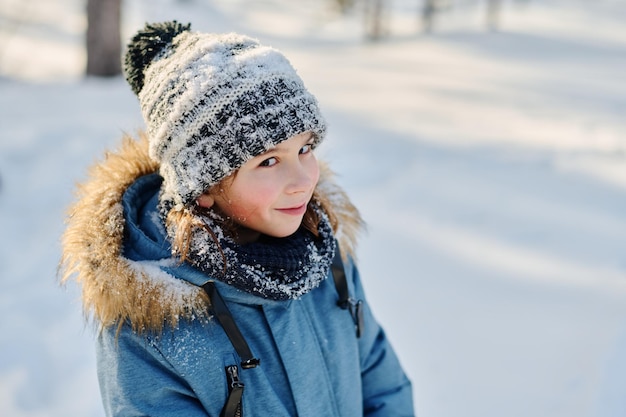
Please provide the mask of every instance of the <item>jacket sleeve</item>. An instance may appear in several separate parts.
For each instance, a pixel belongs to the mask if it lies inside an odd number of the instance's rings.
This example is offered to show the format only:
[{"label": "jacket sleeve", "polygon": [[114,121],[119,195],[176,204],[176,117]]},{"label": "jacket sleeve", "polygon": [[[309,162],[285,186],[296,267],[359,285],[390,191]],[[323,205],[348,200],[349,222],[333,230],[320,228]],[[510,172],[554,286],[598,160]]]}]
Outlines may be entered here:
[{"label": "jacket sleeve", "polygon": [[361,367],[364,410],[364,415],[368,417],[406,417],[414,415],[411,383],[405,374],[397,357],[382,328],[374,317],[366,300],[358,270],[351,262],[355,299],[363,301],[364,326],[359,343],[359,348],[361,352]]},{"label": "jacket sleeve", "polygon": [[117,325],[101,330],[97,340],[97,368],[101,394],[105,411],[106,417],[154,416],[173,417],[183,416],[190,417],[209,416],[189,386],[166,361],[148,337],[136,334],[125,324],[117,334]]}]

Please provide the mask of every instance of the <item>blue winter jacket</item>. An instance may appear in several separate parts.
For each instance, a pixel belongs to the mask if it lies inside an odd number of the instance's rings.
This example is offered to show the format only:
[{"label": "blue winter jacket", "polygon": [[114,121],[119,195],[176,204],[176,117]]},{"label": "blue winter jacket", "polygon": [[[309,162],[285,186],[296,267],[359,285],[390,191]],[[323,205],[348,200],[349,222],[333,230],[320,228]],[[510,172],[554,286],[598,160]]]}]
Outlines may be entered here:
[{"label": "blue winter jacket", "polygon": [[[137,178],[123,193],[121,214],[115,204],[103,212],[112,219],[123,215],[123,230],[112,220],[103,226],[124,242],[120,254],[108,255],[102,248],[98,257],[116,256],[124,261],[114,267],[92,260],[89,267],[100,271],[96,278],[82,278],[87,306],[92,308],[96,318],[103,322],[97,340],[97,365],[102,397],[107,416],[208,416],[219,417],[229,391],[225,367],[240,364],[240,359],[220,324],[208,313],[202,314],[203,303],[194,307],[178,306],[183,313],[166,317],[159,328],[143,323],[139,326],[132,320],[155,309],[171,309],[174,304],[186,304],[190,294],[202,301],[200,285],[212,279],[187,264],[174,262],[156,206],[161,177],[153,174]],[[411,385],[386,337],[367,304],[357,269],[351,261],[345,264],[350,296],[364,301],[364,327],[360,339],[356,336],[354,319],[348,311],[337,306],[338,294],[331,275],[318,287],[295,301],[273,301],[243,292],[220,282],[215,283],[260,365],[251,369],[239,369],[239,377],[245,386],[242,403],[243,416],[353,417],[358,416],[413,416]],[[94,227],[91,223],[107,223],[97,211],[85,214],[84,227]],[[110,310],[121,311],[131,312],[121,320],[107,322],[105,318]],[[99,253],[97,238],[84,245],[96,257]],[[134,272],[120,280],[115,274],[124,268]],[[157,291],[161,285],[168,287],[167,298]],[[125,286],[133,289],[129,297],[124,291]]]}]

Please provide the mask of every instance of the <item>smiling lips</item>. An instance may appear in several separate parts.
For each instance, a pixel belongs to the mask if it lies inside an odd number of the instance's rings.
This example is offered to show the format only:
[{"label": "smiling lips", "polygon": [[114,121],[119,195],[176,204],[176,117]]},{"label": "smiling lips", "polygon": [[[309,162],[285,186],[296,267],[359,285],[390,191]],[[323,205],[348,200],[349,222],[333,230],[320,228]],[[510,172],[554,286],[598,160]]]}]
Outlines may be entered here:
[{"label": "smiling lips", "polygon": [[306,203],[302,204],[302,205],[295,207],[279,209],[277,209],[279,212],[290,215],[301,215],[305,213],[307,207]]}]

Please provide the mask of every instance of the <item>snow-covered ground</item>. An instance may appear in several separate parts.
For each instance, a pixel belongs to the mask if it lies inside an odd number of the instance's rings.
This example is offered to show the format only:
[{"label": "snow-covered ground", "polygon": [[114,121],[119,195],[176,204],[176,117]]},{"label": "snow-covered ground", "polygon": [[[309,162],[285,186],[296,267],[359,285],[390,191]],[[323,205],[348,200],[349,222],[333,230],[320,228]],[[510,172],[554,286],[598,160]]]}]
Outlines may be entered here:
[{"label": "snow-covered ground", "polygon": [[[413,381],[417,411],[423,417],[626,417],[626,26],[626,3],[622,0],[505,0],[499,32],[485,30],[482,1],[450,0],[451,9],[437,20],[434,33],[423,36],[415,26],[418,1],[396,0],[389,11],[390,37],[375,43],[364,42],[359,12],[342,17],[332,10],[329,1],[139,0],[124,3],[124,29],[126,38],[146,21],[177,19],[204,31],[240,31],[284,50],[321,103],[330,123],[330,134],[319,154],[331,163],[370,225],[359,249],[360,264],[369,298]],[[94,365],[93,330],[82,323],[78,287],[58,288],[56,269],[65,208],[72,199],[73,184],[84,177],[86,167],[117,142],[122,132],[133,132],[142,127],[137,101],[121,78],[110,80],[82,79],[83,2],[76,0],[0,0],[0,416],[102,416]]]}]

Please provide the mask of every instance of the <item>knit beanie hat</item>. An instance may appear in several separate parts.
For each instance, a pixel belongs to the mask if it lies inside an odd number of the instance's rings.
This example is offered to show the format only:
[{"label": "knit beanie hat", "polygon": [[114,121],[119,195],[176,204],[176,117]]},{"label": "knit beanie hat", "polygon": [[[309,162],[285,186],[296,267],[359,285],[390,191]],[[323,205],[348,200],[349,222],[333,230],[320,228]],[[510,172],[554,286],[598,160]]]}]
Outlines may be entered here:
[{"label": "knit beanie hat", "polygon": [[192,32],[189,25],[172,22],[148,24],[133,37],[128,47],[124,62],[125,77],[138,97],[147,129],[150,157],[160,164],[160,174],[163,178],[160,199],[161,209],[167,211],[174,207],[180,208],[192,202],[209,188],[235,171],[250,159],[263,153],[292,136],[311,131],[317,144],[324,138],[326,126],[315,98],[306,89],[302,81],[285,56],[273,48],[261,45],[257,40],[237,34],[213,34]]}]

